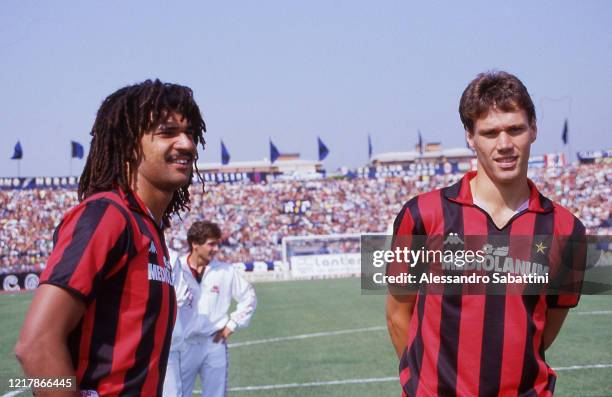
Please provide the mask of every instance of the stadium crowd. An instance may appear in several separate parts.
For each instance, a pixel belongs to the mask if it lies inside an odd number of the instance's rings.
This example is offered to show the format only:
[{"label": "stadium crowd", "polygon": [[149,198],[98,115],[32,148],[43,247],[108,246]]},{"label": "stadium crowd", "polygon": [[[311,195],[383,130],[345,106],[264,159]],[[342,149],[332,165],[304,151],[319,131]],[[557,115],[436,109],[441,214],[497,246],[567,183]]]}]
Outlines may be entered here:
[{"label": "stadium crowd", "polygon": [[[238,182],[192,186],[192,208],[180,219],[176,218],[167,233],[169,248],[178,251],[186,250],[186,231],[193,221],[205,219],[213,221],[223,226],[224,234],[219,259],[230,262],[242,262],[279,260],[281,256],[281,241],[284,236],[320,235],[389,231],[396,215],[406,201],[414,195],[450,184],[459,179],[462,175],[404,176],[373,178],[332,178],[303,181],[274,181],[267,183]],[[40,270],[52,248],[53,232],[65,211],[78,202],[76,191],[67,189],[0,190],[0,273]],[[590,234],[612,234],[611,202],[612,192],[612,163],[557,168],[530,169],[529,176],[545,195],[567,207],[582,220]]]}]

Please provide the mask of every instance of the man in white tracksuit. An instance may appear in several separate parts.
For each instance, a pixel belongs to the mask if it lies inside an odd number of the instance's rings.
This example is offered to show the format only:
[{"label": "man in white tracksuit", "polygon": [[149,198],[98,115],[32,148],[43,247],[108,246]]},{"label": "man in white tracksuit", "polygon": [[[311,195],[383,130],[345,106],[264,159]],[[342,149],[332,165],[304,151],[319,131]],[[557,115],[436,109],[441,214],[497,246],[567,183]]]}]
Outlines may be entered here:
[{"label": "man in white tracksuit", "polygon": [[[226,340],[236,329],[247,327],[256,307],[256,298],[254,289],[232,265],[213,260],[218,251],[221,232],[217,224],[210,222],[194,222],[188,232],[189,254],[178,258],[172,266],[178,305],[177,321],[174,328],[166,378],[164,384],[164,397],[172,397],[176,396],[191,397],[196,377],[199,373],[201,380],[203,397],[221,397],[226,395],[229,360]],[[237,301],[236,310],[228,315],[232,299]]]}]

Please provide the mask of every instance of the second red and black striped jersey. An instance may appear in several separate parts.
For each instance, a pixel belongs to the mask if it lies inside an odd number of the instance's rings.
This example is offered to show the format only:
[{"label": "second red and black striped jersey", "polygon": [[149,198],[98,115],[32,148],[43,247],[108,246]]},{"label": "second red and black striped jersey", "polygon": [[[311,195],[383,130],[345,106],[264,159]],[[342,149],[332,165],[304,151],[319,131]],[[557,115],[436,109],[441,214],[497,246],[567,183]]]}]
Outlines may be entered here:
[{"label": "second red and black striped jersey", "polygon": [[176,315],[176,300],[163,232],[155,223],[148,210],[135,194],[112,191],[99,193],[91,196],[67,213],[55,232],[53,252],[41,277],[41,283],[55,285],[70,292],[85,301],[86,309],[80,322],[69,336],[68,344],[77,376],[77,383],[82,390],[95,390],[101,396],[161,396],[173,327]]},{"label": "second red and black striped jersey", "polygon": [[[428,294],[421,291],[417,296],[409,329],[408,342],[400,361],[400,380],[404,396],[552,396],[557,375],[546,363],[542,339],[548,308],[574,307],[580,298],[577,293],[552,295],[540,294]],[[584,228],[581,222],[568,211],[541,195],[530,180],[530,195],[528,208],[518,213],[500,230],[486,212],[474,205],[469,182],[475,176],[475,172],[470,172],[454,185],[418,196],[406,203],[396,219],[394,230],[395,236],[447,236],[455,233],[459,236],[521,235],[526,236],[544,235],[584,237]]]}]

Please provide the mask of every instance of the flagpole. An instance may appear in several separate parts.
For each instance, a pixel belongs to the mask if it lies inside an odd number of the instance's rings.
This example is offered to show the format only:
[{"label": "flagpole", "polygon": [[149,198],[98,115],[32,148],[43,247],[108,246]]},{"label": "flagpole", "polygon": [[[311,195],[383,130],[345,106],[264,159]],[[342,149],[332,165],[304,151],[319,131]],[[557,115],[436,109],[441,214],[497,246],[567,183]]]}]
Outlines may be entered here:
[{"label": "flagpole", "polygon": [[[540,122],[544,121],[545,112],[544,111],[544,105],[545,101],[558,102],[562,101],[567,102],[568,106],[568,112],[566,115],[566,120],[571,119],[572,103],[572,96],[564,96],[556,98],[552,97],[542,97],[540,100],[540,114],[541,112]],[[566,146],[566,158],[567,164],[571,164],[571,146],[569,143],[570,141],[568,132],[567,143],[564,142],[564,146]]]},{"label": "flagpole", "polygon": [[[568,150],[567,157],[568,155],[567,159],[568,165],[571,165],[571,140],[569,136],[569,125],[568,127],[568,143],[567,152]],[[569,96],[569,116],[571,119],[572,102],[572,98],[573,97]]]},{"label": "flagpole", "polygon": [[571,145],[569,137],[569,133],[568,131],[568,136],[567,153],[567,165],[571,165]]},{"label": "flagpole", "polygon": [[71,155],[70,159],[69,174],[69,176],[72,176],[72,161],[73,157]]},{"label": "flagpole", "polygon": [[17,164],[18,171],[18,175],[17,175],[19,179],[21,177],[20,172],[20,167],[21,159],[18,159]]}]

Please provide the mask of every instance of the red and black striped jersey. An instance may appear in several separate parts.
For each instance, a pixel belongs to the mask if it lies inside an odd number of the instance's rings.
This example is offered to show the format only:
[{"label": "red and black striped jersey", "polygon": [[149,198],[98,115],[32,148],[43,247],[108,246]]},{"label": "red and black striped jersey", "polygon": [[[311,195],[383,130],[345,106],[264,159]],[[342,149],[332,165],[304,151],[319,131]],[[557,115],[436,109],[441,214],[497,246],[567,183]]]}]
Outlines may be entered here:
[{"label": "red and black striped jersey", "polygon": [[[404,396],[552,396],[557,375],[546,363],[542,339],[548,308],[575,307],[579,299],[579,293],[553,294],[540,293],[532,294],[476,294],[426,293],[420,290],[417,295],[409,329],[408,342],[400,361],[400,380]],[[459,236],[534,236],[539,235],[584,237],[585,229],[581,222],[566,209],[554,203],[539,192],[531,181],[528,208],[515,214],[504,227],[499,228],[485,211],[474,205],[469,182],[477,173],[470,172],[454,185],[414,197],[404,205],[394,224],[394,236],[447,236],[455,233]]]},{"label": "red and black striped jersey", "polygon": [[176,300],[163,232],[151,216],[147,208],[135,194],[118,191],[110,191],[92,195],[67,213],[55,231],[53,252],[41,277],[41,283],[55,285],[70,292],[85,302],[86,310],[80,322],[69,336],[68,344],[80,389],[97,391],[100,396],[161,396],[173,327],[176,316]]}]

